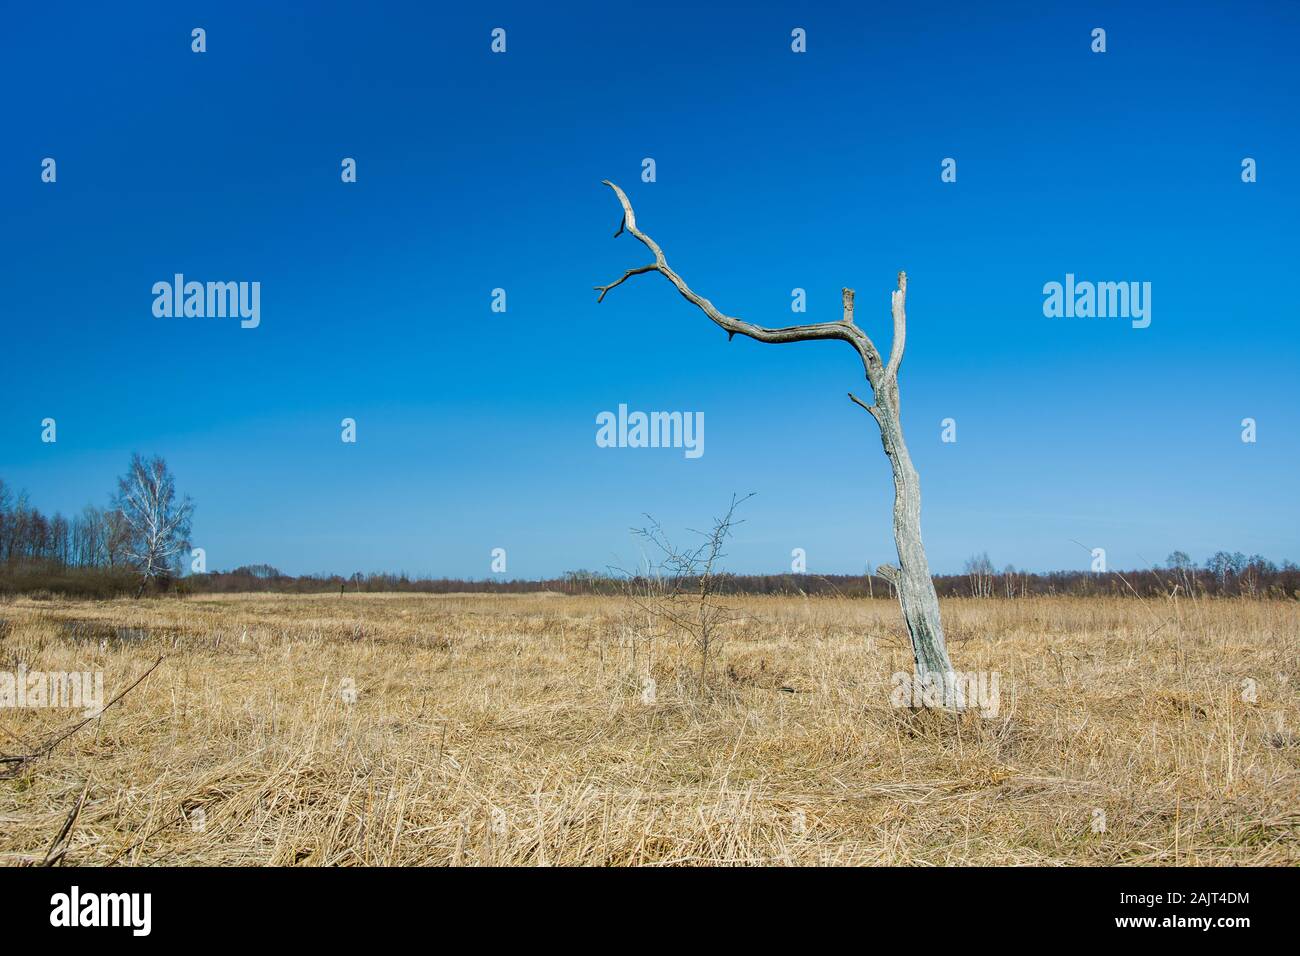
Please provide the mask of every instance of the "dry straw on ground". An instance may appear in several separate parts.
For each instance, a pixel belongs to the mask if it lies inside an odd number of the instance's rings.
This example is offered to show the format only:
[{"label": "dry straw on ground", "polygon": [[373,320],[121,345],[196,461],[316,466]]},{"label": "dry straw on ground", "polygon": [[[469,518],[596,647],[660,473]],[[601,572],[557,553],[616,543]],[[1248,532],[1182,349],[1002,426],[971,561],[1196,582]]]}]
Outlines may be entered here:
[{"label": "dry straw on ground", "polygon": [[[690,689],[689,653],[611,597],[333,595],[228,597],[92,603],[19,600],[0,607],[0,670],[103,670],[109,699],[164,654],[163,664],[114,708],[0,783],[0,863],[138,864],[404,865],[625,864],[1295,864],[1300,862],[1300,674],[1297,669],[1300,604],[1279,601],[949,600],[943,606],[957,668],[1000,672],[1001,708],[994,719],[891,708],[891,674],[911,667],[896,605],[884,600],[740,598],[706,700]],[[18,753],[77,720],[68,710],[0,709],[0,754]],[[654,703],[643,703],[646,674],[655,679]]]}]

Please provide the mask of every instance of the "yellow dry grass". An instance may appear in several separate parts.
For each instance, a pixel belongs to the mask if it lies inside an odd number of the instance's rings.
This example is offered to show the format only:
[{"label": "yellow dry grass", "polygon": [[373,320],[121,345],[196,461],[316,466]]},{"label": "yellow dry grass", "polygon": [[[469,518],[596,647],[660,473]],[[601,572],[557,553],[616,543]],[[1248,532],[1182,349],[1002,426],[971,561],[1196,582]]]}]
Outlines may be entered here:
[{"label": "yellow dry grass", "polygon": [[[0,670],[103,670],[109,698],[163,654],[163,664],[115,708],[0,784],[0,864],[40,863],[84,789],[86,799],[67,840],[65,863],[154,865],[1103,864],[1295,864],[1300,861],[1300,753],[1297,658],[1300,606],[1293,602],[1034,599],[944,602],[955,666],[1000,673],[1001,702],[996,718],[903,710],[890,706],[891,674],[911,667],[897,606],[885,600],[741,598],[705,700],[678,679],[691,667],[688,652],[667,635],[654,636],[618,599],[562,596],[239,596],[102,603],[17,600],[0,608]],[[66,710],[0,709],[0,754],[15,754],[76,719]],[[642,675],[658,681],[655,703],[642,703]]]}]

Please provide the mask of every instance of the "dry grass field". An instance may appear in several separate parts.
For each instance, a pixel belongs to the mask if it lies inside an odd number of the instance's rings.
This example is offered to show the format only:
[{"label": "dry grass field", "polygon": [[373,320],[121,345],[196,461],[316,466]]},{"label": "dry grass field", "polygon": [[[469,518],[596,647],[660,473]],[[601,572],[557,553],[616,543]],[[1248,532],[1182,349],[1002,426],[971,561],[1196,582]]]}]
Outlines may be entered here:
[{"label": "dry grass field", "polygon": [[[0,765],[0,864],[40,864],[56,843],[66,864],[413,865],[1300,864],[1300,604],[1280,601],[950,600],[943,605],[956,667],[1000,673],[998,716],[903,710],[890,705],[891,674],[911,666],[898,608],[888,600],[739,598],[705,698],[683,679],[693,662],[670,634],[656,634],[618,598],[551,596],[244,595],[98,603],[20,599],[0,606],[0,670],[103,670],[109,699],[163,655],[158,668],[115,706],[37,760]],[[0,755],[25,754],[80,717],[75,710],[0,708]],[[658,682],[655,701],[642,702],[645,673]]]}]

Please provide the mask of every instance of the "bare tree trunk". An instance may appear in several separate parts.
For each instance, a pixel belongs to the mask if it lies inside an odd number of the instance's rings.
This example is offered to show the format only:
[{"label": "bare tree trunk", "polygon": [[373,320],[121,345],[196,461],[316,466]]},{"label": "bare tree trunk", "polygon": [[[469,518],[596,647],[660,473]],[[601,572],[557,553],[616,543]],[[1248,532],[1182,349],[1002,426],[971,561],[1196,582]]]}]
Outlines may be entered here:
[{"label": "bare tree trunk", "polygon": [[898,373],[905,347],[906,333],[905,306],[907,279],[905,272],[898,273],[898,287],[892,294],[893,339],[887,366],[868,334],[854,323],[854,290],[843,288],[843,319],[781,328],[768,328],[722,313],[710,301],[697,293],[669,266],[661,247],[637,227],[635,214],[625,193],[615,183],[604,181],[617,195],[623,210],[623,220],[615,237],[627,231],[655,256],[652,264],[631,268],[610,284],[596,287],[601,302],[609,291],[636,275],[657,272],[673,283],[681,295],[731,336],[741,334],[761,342],[779,344],[802,341],[837,340],[848,343],[857,352],[876,401],[871,405],[849,392],[849,398],[872,415],[880,429],[881,440],[891,464],[895,489],[893,525],[900,566],[882,566],[876,570],[894,586],[911,640],[917,677],[928,685],[942,689],[945,706],[963,706],[947,651],[937,598],[921,539],[919,479],[904,442],[899,415]]},{"label": "bare tree trunk", "polygon": [[900,566],[882,565],[877,571],[894,584],[911,641],[917,675],[922,681],[939,683],[946,689],[950,687],[952,668],[946,647],[937,597],[921,538],[919,478],[905,444],[897,407],[897,387],[891,396],[878,398],[873,415],[879,423],[883,447],[891,465],[895,489],[893,528]]}]

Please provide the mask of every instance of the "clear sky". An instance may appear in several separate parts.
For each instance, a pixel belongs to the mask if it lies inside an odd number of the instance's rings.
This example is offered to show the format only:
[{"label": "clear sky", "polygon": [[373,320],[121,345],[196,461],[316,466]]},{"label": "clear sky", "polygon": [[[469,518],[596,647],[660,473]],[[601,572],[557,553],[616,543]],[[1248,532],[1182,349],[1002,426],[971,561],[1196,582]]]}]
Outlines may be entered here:
[{"label": "clear sky", "polygon": [[[893,559],[890,472],[871,419],[844,396],[867,391],[855,354],[840,342],[771,346],[727,337],[655,274],[633,278],[598,305],[592,287],[649,258],[631,237],[613,238],[619,207],[601,179],[620,182],[672,265],[727,313],[772,326],[839,318],[841,285],[856,288],[858,321],[887,351],[889,294],[899,268],[910,274],[908,351],[901,378],[904,429],[922,481],[925,540],[935,571],[956,571],[974,551],[1028,569],[1087,568],[1087,547],[1105,547],[1111,567],[1150,565],[1178,547],[1201,561],[1218,548],[1300,560],[1296,273],[1300,6],[1288,3],[973,3],[493,4],[470,12],[432,3],[166,3],[118,5],[8,4],[0,18],[0,83],[6,91],[0,169],[0,278],[4,352],[0,475],[47,513],[105,501],[133,451],[163,455],[197,506],[193,535],[214,569],[265,561],[291,572],[405,570],[413,574],[488,577],[491,549],[506,548],[509,578],[634,562],[631,528],[648,511],[670,528],[704,526],[734,492],[753,493],[728,561],[734,571],[785,571],[799,546],[811,572],[844,573]],[[154,318],[152,285],[177,273],[196,280],[261,282],[260,326],[243,330],[236,319]],[[595,416],[618,408],[704,412],[706,450],[597,448]],[[1045,318],[1043,285],[1081,280],[1151,282],[1151,326],[1136,330],[1126,318]],[[807,289],[807,315],[790,311],[795,287]],[[356,444],[340,441],[342,418],[357,420]],[[341,182],[342,158],[356,158],[357,183]],[[43,418],[57,419],[57,443],[41,442]],[[207,53],[191,52],[192,28],[205,28]],[[40,181],[44,157],[57,160],[57,182]],[[807,30],[807,53],[791,51],[793,28]],[[957,421],[957,442],[941,442],[942,419]],[[1256,159],[1258,182],[1242,182],[1243,158]],[[506,29],[506,53],[490,51],[494,27]],[[956,159],[957,182],[940,181],[944,158]],[[1106,29],[1106,53],[1091,52],[1094,27]],[[1241,441],[1245,417],[1257,420],[1257,442]],[[506,289],[506,313],[491,311],[494,288]],[[656,160],[656,182],[641,181],[644,158]]]}]

